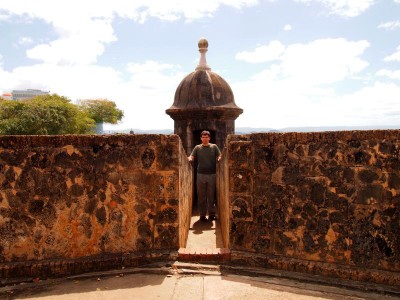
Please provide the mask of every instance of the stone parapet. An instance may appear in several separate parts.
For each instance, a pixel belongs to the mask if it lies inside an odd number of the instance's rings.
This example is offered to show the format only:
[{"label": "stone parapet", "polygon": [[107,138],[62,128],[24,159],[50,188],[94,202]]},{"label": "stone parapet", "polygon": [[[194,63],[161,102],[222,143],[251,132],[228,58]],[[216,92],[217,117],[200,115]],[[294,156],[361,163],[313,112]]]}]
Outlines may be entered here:
[{"label": "stone parapet", "polygon": [[[227,141],[228,155],[227,166],[219,168],[219,177],[229,178],[229,193],[225,192],[229,206],[229,246],[231,250],[256,254],[267,257],[274,257],[274,263],[263,261],[264,265],[280,268],[280,262],[287,262],[293,259],[293,266],[297,266],[300,271],[308,272],[312,270],[323,275],[335,275],[344,272],[348,278],[399,285],[400,259],[400,183],[399,130],[379,130],[373,131],[318,132],[308,133],[265,133],[229,136]],[[320,265],[328,265],[329,268],[318,269]]]},{"label": "stone parapet", "polygon": [[177,251],[187,236],[189,214],[188,203],[191,203],[191,169],[179,139],[177,135],[67,135],[63,136],[0,136],[0,269],[13,272],[26,263],[37,266],[51,261],[78,260],[93,257],[120,257],[121,253],[154,253],[158,251]]}]

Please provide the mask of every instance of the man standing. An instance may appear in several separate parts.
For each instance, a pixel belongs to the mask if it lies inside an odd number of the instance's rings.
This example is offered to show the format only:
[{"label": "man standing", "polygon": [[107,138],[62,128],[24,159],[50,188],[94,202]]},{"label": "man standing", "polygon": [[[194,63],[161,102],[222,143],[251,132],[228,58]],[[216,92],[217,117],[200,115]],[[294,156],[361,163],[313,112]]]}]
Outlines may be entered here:
[{"label": "man standing", "polygon": [[198,162],[197,169],[197,180],[196,184],[197,186],[198,206],[200,214],[200,221],[206,221],[206,215],[208,210],[209,220],[216,220],[214,199],[216,183],[216,162],[221,159],[221,152],[217,145],[210,143],[210,131],[201,131],[201,143],[194,148],[191,154],[188,158],[189,162],[192,162],[196,157]]}]

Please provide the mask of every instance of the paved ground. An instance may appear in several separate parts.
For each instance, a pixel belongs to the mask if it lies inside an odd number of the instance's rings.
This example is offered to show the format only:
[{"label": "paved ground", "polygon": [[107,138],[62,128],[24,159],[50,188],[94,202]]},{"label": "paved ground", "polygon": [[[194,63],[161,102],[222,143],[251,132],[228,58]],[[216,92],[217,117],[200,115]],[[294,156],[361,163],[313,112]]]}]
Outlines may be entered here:
[{"label": "paved ground", "polygon": [[190,227],[188,235],[188,239],[185,247],[189,249],[194,248],[222,248],[223,246],[221,233],[220,226],[220,221],[208,221],[204,222],[199,220],[199,215],[196,213],[191,219]]},{"label": "paved ground", "polygon": [[154,267],[128,269],[98,273],[85,274],[68,278],[56,279],[20,284],[16,286],[0,288],[0,299],[53,299],[57,300],[72,299],[119,299],[188,299],[192,300],[203,299],[293,299],[297,300],[308,299],[400,299],[400,293],[387,295],[377,292],[365,292],[360,285],[356,288],[343,288],[300,281],[295,278],[291,279],[267,276],[251,277],[226,273],[223,275],[218,265],[201,265],[176,263],[171,265]]}]

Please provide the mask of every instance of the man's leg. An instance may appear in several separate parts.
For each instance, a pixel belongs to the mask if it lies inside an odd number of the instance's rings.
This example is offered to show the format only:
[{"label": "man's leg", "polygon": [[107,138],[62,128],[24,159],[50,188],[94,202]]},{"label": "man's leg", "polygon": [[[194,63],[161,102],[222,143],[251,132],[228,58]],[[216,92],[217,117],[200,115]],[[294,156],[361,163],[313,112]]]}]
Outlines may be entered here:
[{"label": "man's leg", "polygon": [[197,188],[198,208],[200,216],[201,217],[206,216],[207,210],[207,198],[206,200],[207,194],[206,195],[207,189],[207,184],[205,178],[203,178],[207,175],[201,174],[197,174],[197,183],[196,181]]},{"label": "man's leg", "polygon": [[208,177],[207,184],[207,205],[209,216],[214,217],[215,217],[215,204],[214,200],[216,183],[216,176],[215,174],[211,174],[206,176]]}]

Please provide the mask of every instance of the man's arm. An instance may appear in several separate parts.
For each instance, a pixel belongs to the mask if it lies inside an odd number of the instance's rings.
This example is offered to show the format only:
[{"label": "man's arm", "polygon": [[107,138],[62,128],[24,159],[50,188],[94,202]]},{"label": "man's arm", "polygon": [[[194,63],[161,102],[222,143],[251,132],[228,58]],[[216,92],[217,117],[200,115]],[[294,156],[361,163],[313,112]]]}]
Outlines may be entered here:
[{"label": "man's arm", "polygon": [[217,161],[220,161],[222,157],[222,156],[221,152],[219,148],[215,143],[216,153],[218,156],[217,157]]},{"label": "man's arm", "polygon": [[197,146],[195,146],[195,147],[192,151],[192,152],[188,157],[188,161],[191,162],[192,162],[197,154]]}]

